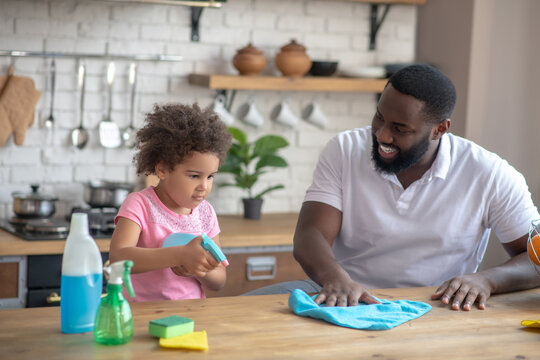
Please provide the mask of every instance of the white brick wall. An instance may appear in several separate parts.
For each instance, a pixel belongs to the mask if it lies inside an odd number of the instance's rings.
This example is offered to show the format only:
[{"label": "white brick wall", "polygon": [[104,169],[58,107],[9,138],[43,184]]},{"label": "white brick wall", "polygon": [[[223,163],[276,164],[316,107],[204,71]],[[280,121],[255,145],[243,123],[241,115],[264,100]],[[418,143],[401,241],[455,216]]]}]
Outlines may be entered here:
[{"label": "white brick wall", "polygon": [[[1,0],[0,5],[0,49],[107,54],[164,54],[184,56],[185,61],[176,63],[140,62],[139,67],[135,126],[141,126],[146,112],[150,111],[154,103],[198,101],[203,106],[211,104],[215,93],[208,89],[188,85],[187,74],[195,72],[236,74],[231,62],[236,51],[251,42],[264,51],[269,63],[263,74],[279,76],[272,59],[280,48],[294,38],[307,47],[311,58],[339,60],[341,64],[362,66],[413,60],[416,18],[416,6],[393,5],[380,31],[376,51],[368,52],[369,18],[369,4],[346,1],[299,0],[228,0],[221,9],[205,9],[201,17],[200,42],[190,42],[190,11],[187,7],[143,4],[119,4],[97,1],[69,0]],[[99,145],[97,127],[105,112],[106,102],[106,60],[88,59],[84,122],[90,133],[89,145],[81,151],[70,145],[70,133],[79,123],[76,87],[76,61],[72,59],[56,59],[55,128],[51,131],[41,127],[49,112],[48,76],[50,59],[36,58],[18,58],[14,61],[16,74],[32,77],[42,95],[37,107],[35,124],[27,131],[24,146],[15,146],[11,137],[0,151],[0,217],[13,216],[11,191],[30,191],[29,183],[40,183],[41,191],[59,196],[58,213],[62,215],[75,205],[82,205],[84,184],[89,180],[138,181],[132,163],[133,149],[104,149]],[[303,93],[275,91],[237,91],[232,113],[250,96],[254,96],[265,121],[261,129],[250,128],[237,121],[235,125],[246,130],[251,140],[264,134],[277,133],[287,138],[291,146],[281,152],[291,166],[263,176],[257,190],[283,182],[286,188],[268,195],[263,208],[265,212],[298,211],[319,154],[328,139],[340,131],[369,124],[376,104],[376,95],[361,93]],[[294,130],[270,121],[269,112],[283,97],[287,97],[294,112],[299,116],[302,108],[316,98],[330,120],[329,126],[322,130],[302,121]],[[117,62],[117,76],[114,87],[112,117],[122,129],[129,124],[129,102],[127,78],[129,62]],[[216,186],[209,198],[219,214],[241,213],[243,192],[235,188],[220,188]],[[4,73],[13,60],[0,56],[0,73]],[[215,182],[222,182],[229,176],[221,173]]]}]

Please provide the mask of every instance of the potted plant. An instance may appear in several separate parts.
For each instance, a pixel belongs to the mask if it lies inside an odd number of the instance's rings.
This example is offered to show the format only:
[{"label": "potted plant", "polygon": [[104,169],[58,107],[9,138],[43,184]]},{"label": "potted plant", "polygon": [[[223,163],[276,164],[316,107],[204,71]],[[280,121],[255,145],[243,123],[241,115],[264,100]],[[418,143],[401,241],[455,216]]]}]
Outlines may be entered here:
[{"label": "potted plant", "polygon": [[272,191],[284,188],[282,184],[270,186],[254,194],[254,187],[260,176],[267,172],[269,168],[276,167],[287,167],[288,163],[285,159],[276,154],[277,150],[285,147],[289,145],[286,139],[278,135],[265,135],[260,137],[253,142],[248,142],[246,134],[240,129],[233,127],[228,127],[229,131],[233,137],[233,143],[224,164],[220,168],[220,172],[233,174],[235,182],[220,184],[220,187],[234,186],[246,190],[248,196],[242,199],[244,206],[244,217],[251,219],[259,219],[264,195]]}]

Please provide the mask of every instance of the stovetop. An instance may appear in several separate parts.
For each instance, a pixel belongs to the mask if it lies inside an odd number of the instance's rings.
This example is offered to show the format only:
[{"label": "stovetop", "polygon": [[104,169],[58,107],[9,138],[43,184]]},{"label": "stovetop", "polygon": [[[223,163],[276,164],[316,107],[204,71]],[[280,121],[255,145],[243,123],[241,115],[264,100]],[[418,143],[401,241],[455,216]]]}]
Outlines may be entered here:
[{"label": "stovetop", "polygon": [[[50,240],[62,240],[67,238],[69,228],[70,214],[65,219],[61,218],[51,218],[52,222],[62,224],[63,231],[43,231],[29,231],[24,224],[19,225],[19,222],[24,220],[12,221],[15,219],[0,219],[0,228],[25,240],[33,241]],[[117,212],[116,208],[102,208],[98,209],[94,208],[90,209],[74,208],[72,212],[83,212],[88,214],[89,230],[90,235],[94,238],[111,238],[115,227],[114,222],[114,218]]]}]

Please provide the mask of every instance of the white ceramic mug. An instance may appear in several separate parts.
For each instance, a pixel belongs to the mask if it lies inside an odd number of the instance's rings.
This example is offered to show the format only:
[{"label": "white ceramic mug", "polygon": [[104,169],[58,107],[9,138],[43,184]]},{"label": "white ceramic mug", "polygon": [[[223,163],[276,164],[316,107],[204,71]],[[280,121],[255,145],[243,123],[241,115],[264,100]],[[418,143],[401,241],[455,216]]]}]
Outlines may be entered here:
[{"label": "white ceramic mug", "polygon": [[222,95],[218,95],[214,101],[214,103],[212,107],[212,110],[219,116],[220,120],[224,122],[225,124],[229,126],[234,122],[234,118],[225,107],[225,97]]},{"label": "white ceramic mug", "polygon": [[273,108],[270,115],[271,119],[277,122],[290,127],[295,127],[298,121],[298,119],[291,109],[286,100],[283,100]]},{"label": "white ceramic mug", "polygon": [[263,125],[264,119],[256,107],[254,99],[250,99],[240,106],[237,112],[237,117],[242,121],[246,123],[255,127],[259,127]]},{"label": "white ceramic mug", "polygon": [[302,119],[320,128],[325,128],[328,123],[328,119],[322,110],[319,104],[315,101],[313,101],[304,108],[301,113]]}]

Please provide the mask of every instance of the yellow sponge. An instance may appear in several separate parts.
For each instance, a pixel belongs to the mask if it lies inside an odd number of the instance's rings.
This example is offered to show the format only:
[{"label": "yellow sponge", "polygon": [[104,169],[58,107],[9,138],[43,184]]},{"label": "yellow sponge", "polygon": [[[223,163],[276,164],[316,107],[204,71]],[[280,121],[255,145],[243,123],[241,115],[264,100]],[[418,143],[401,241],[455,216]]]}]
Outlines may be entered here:
[{"label": "yellow sponge", "polygon": [[207,336],[206,331],[200,331],[165,339],[166,338],[161,338],[159,341],[160,346],[166,348],[176,348],[181,349],[194,350],[207,351],[208,349]]},{"label": "yellow sponge", "polygon": [[157,337],[164,338],[169,338],[193,332],[194,328],[194,321],[191,319],[174,315],[162,318],[155,320],[149,321],[149,334]]}]

